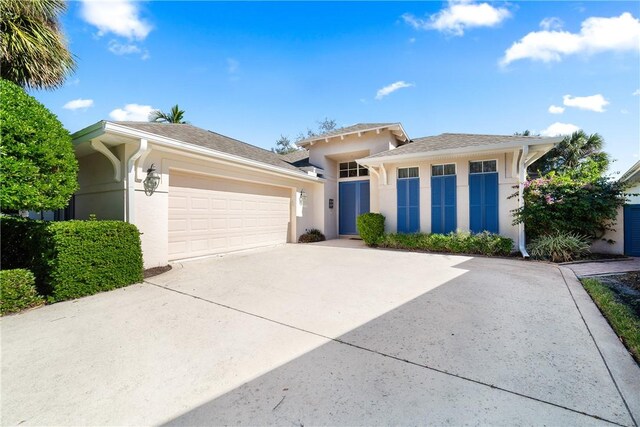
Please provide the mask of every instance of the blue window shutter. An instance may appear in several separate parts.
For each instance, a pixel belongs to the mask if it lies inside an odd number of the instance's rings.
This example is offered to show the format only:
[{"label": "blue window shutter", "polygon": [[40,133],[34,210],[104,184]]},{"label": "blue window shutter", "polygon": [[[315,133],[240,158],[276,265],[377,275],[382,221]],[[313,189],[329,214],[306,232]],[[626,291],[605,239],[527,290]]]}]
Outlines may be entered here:
[{"label": "blue window shutter", "polygon": [[339,234],[355,234],[356,193],[356,187],[354,182],[339,182]]},{"label": "blue window shutter", "polygon": [[408,179],[408,232],[417,232],[420,230],[419,209],[420,208],[419,203],[419,193],[420,191],[419,178]]},{"label": "blue window shutter", "polygon": [[402,233],[409,233],[418,232],[420,228],[419,213],[419,193],[420,189],[419,178],[413,178],[409,179],[397,179],[397,232]]},{"label": "blue window shutter", "polygon": [[397,182],[397,231],[400,233],[406,233],[408,229],[408,211],[407,207],[408,203],[408,180],[404,179],[398,179]]},{"label": "blue window shutter", "polygon": [[478,233],[482,231],[483,227],[482,197],[483,187],[483,174],[469,174],[469,198],[470,220],[470,231],[473,233]]},{"label": "blue window shutter", "polygon": [[444,193],[443,197],[444,205],[444,228],[443,233],[448,233],[456,230],[457,226],[457,204],[456,181],[456,175],[443,176],[443,180]]},{"label": "blue window shutter", "polygon": [[483,229],[493,233],[499,233],[498,198],[499,200],[498,194],[499,190],[498,185],[498,173],[489,173],[484,175],[484,185],[485,189],[484,206],[484,217],[485,221]]},{"label": "blue window shutter", "polygon": [[456,175],[447,175],[432,177],[431,181],[432,189],[432,233],[446,234],[456,229],[457,225]]},{"label": "blue window shutter", "polygon": [[487,231],[495,233],[499,233],[499,221],[498,210],[499,206],[498,199],[498,173],[483,173],[481,174],[470,174],[469,179],[470,231],[474,233],[479,233],[483,231]]},{"label": "blue window shutter", "polygon": [[440,234],[443,233],[444,227],[444,213],[443,198],[442,194],[443,190],[442,181],[442,177],[432,177],[431,180],[431,232]]}]

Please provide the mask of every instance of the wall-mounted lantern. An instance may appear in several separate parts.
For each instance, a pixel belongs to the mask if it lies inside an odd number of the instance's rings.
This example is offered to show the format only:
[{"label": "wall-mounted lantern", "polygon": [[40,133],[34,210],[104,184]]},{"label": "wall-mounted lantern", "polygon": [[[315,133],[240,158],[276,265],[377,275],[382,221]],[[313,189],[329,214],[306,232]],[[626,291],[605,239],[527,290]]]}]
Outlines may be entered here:
[{"label": "wall-mounted lantern", "polygon": [[161,178],[160,175],[156,171],[155,166],[153,162],[147,171],[147,175],[143,182],[145,193],[147,196],[151,196],[154,193],[158,186]]},{"label": "wall-mounted lantern", "polygon": [[304,205],[304,204],[307,199],[307,194],[304,189],[301,189],[299,195],[299,202]]}]

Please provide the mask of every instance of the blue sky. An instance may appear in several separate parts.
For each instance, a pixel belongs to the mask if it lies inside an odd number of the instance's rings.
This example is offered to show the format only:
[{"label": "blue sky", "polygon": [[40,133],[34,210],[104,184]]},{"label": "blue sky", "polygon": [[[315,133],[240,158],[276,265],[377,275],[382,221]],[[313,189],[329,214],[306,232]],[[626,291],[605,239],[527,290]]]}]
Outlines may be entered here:
[{"label": "blue sky", "polygon": [[151,108],[166,110],[178,102],[190,123],[266,148],[272,147],[281,134],[292,137],[326,117],[335,119],[341,127],[359,122],[401,122],[412,138],[448,132],[508,134],[526,129],[549,135],[578,128],[604,135],[607,150],[617,161],[611,171],[625,171],[640,157],[640,2],[474,2],[469,0],[445,2],[195,2],[111,0],[107,2],[71,1],[62,22],[79,66],[61,90],[32,92],[73,132],[104,119],[143,119]]}]

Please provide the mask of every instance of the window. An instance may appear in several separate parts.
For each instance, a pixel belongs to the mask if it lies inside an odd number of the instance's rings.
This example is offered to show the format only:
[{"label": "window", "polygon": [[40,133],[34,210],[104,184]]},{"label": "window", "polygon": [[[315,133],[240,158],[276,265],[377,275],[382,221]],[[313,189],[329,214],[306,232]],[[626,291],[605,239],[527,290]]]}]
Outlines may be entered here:
[{"label": "window", "polygon": [[445,164],[441,165],[432,165],[431,170],[431,172],[432,176],[455,175],[456,173],[455,164]]},{"label": "window", "polygon": [[419,168],[417,167],[410,167],[408,168],[398,168],[398,179],[415,178],[419,177]]},{"label": "window", "polygon": [[339,177],[342,178],[364,176],[369,176],[369,171],[364,167],[359,165],[354,161],[352,162],[344,162],[339,164]]},{"label": "window", "polygon": [[470,162],[470,174],[497,172],[497,160],[487,160],[485,161],[474,161]]}]

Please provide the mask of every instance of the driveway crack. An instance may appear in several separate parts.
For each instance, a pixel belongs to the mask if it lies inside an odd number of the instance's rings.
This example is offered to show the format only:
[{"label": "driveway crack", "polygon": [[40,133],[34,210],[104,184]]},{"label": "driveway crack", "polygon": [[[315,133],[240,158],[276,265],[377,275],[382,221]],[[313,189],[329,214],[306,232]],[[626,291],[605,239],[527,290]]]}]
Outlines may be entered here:
[{"label": "driveway crack", "polygon": [[[145,280],[144,283],[172,292],[196,299],[211,304],[260,319],[321,338],[374,354],[435,372],[452,377],[487,387],[537,402],[545,404],[612,424],[620,426],[625,426],[625,425],[599,416],[531,396],[481,381],[460,375],[431,366],[412,361],[362,346],[336,338],[302,328],[231,306],[179,290]],[[635,427],[637,425],[632,417]],[[629,409],[627,405],[625,400],[625,406]]]}]

